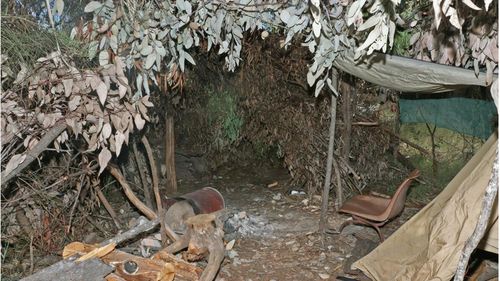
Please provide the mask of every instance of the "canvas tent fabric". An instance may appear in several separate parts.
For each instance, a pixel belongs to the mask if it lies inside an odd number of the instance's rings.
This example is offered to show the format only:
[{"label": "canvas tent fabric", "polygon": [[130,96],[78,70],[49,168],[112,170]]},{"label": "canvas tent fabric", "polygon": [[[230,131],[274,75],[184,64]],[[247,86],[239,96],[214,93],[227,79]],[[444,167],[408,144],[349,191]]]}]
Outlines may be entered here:
[{"label": "canvas tent fabric", "polygon": [[[368,59],[361,62],[354,62],[353,51],[347,51],[342,53],[334,60],[333,65],[338,69],[369,82],[388,88],[404,92],[410,92],[417,93],[421,92],[430,93],[437,93],[451,91],[470,86],[491,86],[486,83],[486,74],[481,72],[476,76],[473,70],[427,62],[414,59],[395,56],[374,52]],[[494,75],[493,81],[497,80],[498,75]]]},{"label": "canvas tent fabric", "polygon": [[[366,256],[354,263],[353,267],[361,270],[371,279],[380,281],[395,280],[450,280],[453,276],[466,240],[472,235],[480,213],[485,190],[491,175],[493,164],[497,150],[497,137],[494,133],[476,154],[437,197],[401,227],[383,243]],[[495,208],[490,219],[489,231],[484,237],[481,245],[484,249],[498,253],[498,230],[496,226],[498,218],[498,212]]]},{"label": "canvas tent fabric", "polygon": [[497,112],[496,108],[494,103],[488,100],[484,100],[460,97],[455,97],[431,99],[428,98],[408,99],[403,96],[399,99],[400,119],[400,123],[426,123],[433,124],[441,128],[446,128],[451,130],[480,138],[485,140],[493,133],[493,121]]}]

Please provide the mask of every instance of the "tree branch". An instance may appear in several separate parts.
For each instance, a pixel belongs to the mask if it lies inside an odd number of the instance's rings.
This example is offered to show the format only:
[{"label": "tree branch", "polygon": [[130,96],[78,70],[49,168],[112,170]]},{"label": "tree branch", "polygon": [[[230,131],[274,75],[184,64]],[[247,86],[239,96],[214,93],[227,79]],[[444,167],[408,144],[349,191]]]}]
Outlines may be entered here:
[{"label": "tree branch", "polygon": [[[323,191],[322,196],[322,201],[320,218],[319,225],[319,233],[321,233],[323,245],[327,220],[326,218],[328,209],[328,205],[329,193],[332,171],[334,148],[335,129],[336,115],[336,108],[337,100],[336,96],[332,93],[331,98],[330,120],[328,154],[327,157],[326,174],[325,178]],[[334,68],[332,71],[332,81],[333,87],[338,88],[338,73]]]},{"label": "tree branch", "polygon": [[482,208],[479,217],[476,227],[473,233],[466,243],[459,261],[454,279],[454,281],[463,281],[468,262],[472,253],[479,243],[485,234],[494,203],[498,190],[498,159],[498,151],[494,161],[492,175],[488,183],[483,200]]},{"label": "tree branch", "polygon": [[25,160],[14,169],[7,174],[6,175],[5,170],[1,172],[2,186],[2,192],[6,185],[6,184],[14,178],[34,161],[41,153],[45,151],[50,144],[66,129],[66,125],[63,120],[63,122],[58,123],[49,130],[32,149],[26,152],[26,156]]}]

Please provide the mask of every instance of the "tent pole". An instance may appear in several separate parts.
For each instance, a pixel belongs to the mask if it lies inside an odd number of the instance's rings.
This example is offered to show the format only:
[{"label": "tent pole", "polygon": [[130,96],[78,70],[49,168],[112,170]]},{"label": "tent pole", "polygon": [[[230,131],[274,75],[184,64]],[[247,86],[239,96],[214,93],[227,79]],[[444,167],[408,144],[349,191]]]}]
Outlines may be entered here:
[{"label": "tent pole", "polygon": [[454,281],[463,281],[465,275],[468,262],[473,251],[477,246],[485,234],[488,223],[492,210],[493,206],[498,190],[498,172],[499,166],[498,159],[498,150],[497,154],[493,164],[492,175],[488,183],[483,200],[482,209],[480,213],[478,221],[474,231],[470,238],[467,241],[465,245],[458,264],[454,279]]}]

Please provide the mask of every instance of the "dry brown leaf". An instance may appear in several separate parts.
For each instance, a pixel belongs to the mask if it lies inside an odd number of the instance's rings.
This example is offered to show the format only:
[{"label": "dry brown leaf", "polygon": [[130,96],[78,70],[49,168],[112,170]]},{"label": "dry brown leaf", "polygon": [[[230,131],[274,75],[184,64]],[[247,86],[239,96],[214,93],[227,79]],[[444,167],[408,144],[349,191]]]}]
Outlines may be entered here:
[{"label": "dry brown leaf", "polygon": [[138,102],[140,103],[137,103],[138,108],[140,113],[141,113],[143,118],[149,122],[150,120],[147,114],[147,109],[143,103],[142,102]]},{"label": "dry brown leaf", "polygon": [[3,173],[4,174],[6,175],[16,168],[26,159],[26,155],[24,154],[14,154],[8,162]]},{"label": "dry brown leaf", "polygon": [[112,131],[112,128],[110,124],[109,123],[105,123],[103,126],[101,134],[104,139],[108,139],[111,135]]},{"label": "dry brown leaf", "polygon": [[119,97],[122,98],[124,97],[127,91],[127,87],[125,86],[120,83],[117,84],[119,84],[118,89]]},{"label": "dry brown leaf", "polygon": [[72,90],[74,82],[73,79],[64,79],[62,82],[64,86],[65,96],[68,97],[72,94]]},{"label": "dry brown leaf", "polygon": [[112,114],[110,115],[111,123],[112,123],[115,130],[119,131],[123,131],[123,127],[122,124],[121,119],[118,115],[118,113],[116,114]]},{"label": "dry brown leaf", "polygon": [[108,88],[104,82],[99,79],[99,82],[96,88],[96,91],[98,95],[100,103],[103,105],[104,105],[107,97],[108,89]]},{"label": "dry brown leaf", "polygon": [[121,151],[122,146],[125,140],[125,135],[119,131],[117,131],[115,135],[115,152],[116,156],[120,156],[119,155]]},{"label": "dry brown leaf", "polygon": [[76,95],[72,97],[68,104],[69,108],[70,111],[74,111],[80,105],[81,97],[80,95]]},{"label": "dry brown leaf", "polygon": [[102,172],[107,166],[109,162],[112,157],[112,155],[108,148],[107,147],[103,147],[98,157],[100,169],[98,174],[100,175]]},{"label": "dry brown leaf", "polygon": [[137,113],[134,117],[134,122],[136,126],[139,130],[142,130],[146,122],[147,121],[143,120],[140,113]]}]

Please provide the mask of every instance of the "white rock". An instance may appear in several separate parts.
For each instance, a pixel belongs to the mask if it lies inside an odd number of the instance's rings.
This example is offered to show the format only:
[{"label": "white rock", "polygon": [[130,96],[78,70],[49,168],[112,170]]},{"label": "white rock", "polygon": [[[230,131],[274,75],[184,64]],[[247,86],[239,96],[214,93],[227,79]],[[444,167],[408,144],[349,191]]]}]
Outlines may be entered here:
[{"label": "white rock", "polygon": [[331,277],[329,276],[331,275],[323,273],[319,273],[320,278],[325,280]]},{"label": "white rock", "polygon": [[145,246],[143,247],[156,248],[161,248],[161,244],[158,240],[149,238],[145,238],[141,240],[141,245]]}]

